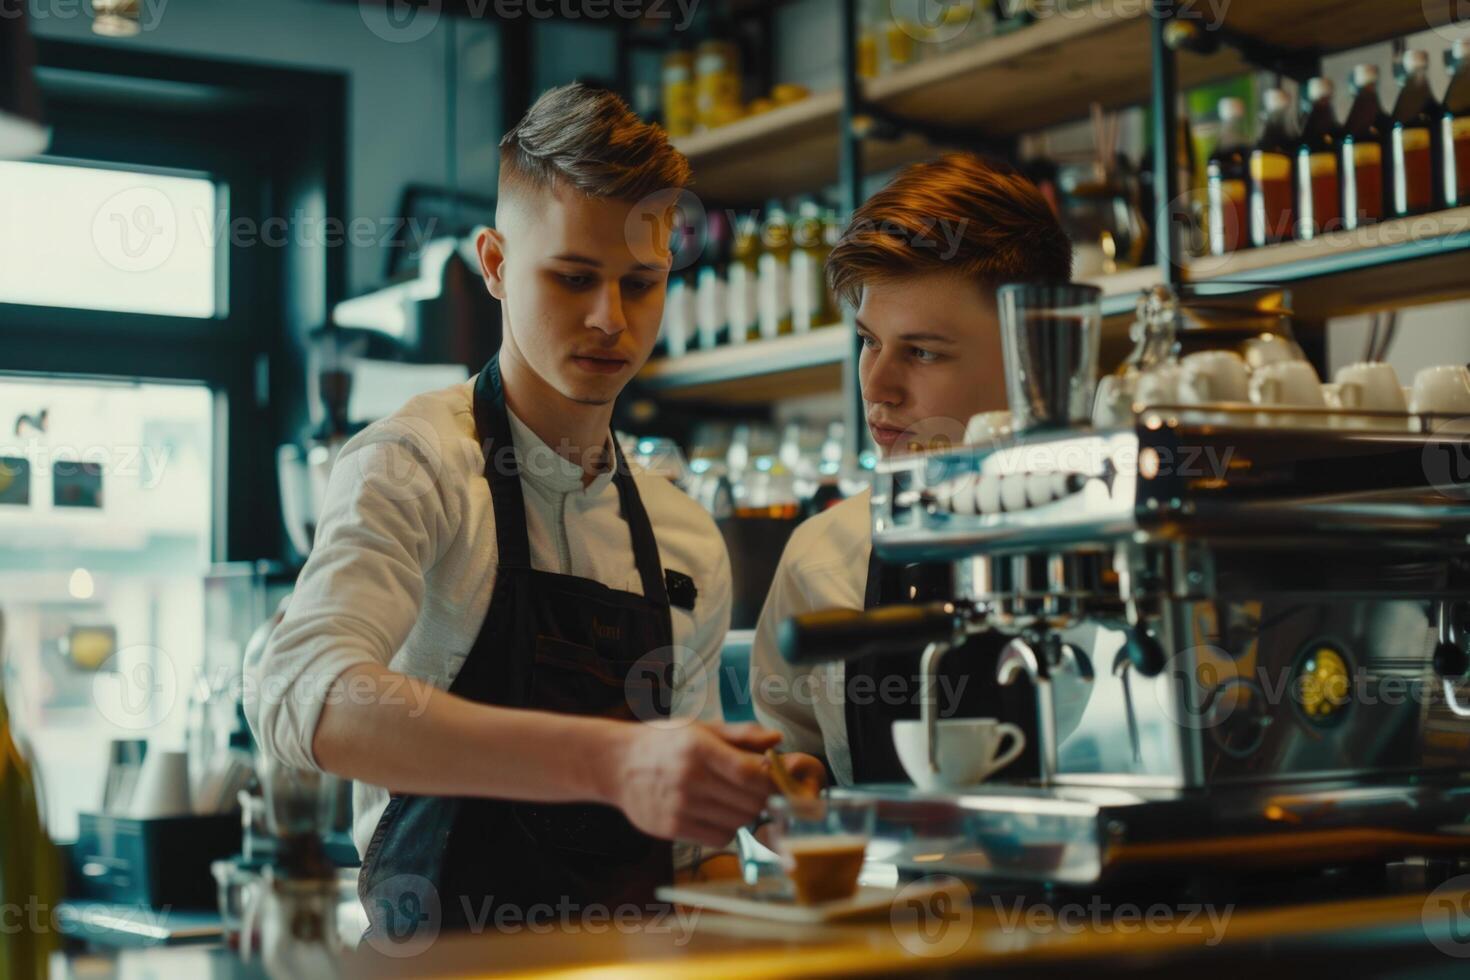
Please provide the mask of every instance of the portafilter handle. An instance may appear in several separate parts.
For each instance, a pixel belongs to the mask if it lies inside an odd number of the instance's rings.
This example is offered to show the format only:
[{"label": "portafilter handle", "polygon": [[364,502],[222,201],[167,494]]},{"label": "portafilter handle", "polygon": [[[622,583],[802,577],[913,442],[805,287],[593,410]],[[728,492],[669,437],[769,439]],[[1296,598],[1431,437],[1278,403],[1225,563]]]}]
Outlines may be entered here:
[{"label": "portafilter handle", "polygon": [[795,616],[779,624],[776,643],[787,662],[799,666],[854,659],[871,654],[920,650],[934,643],[953,643],[970,631],[967,626],[973,614],[969,606],[961,603],[943,602],[924,604],[901,604],[880,607],[866,611],[835,609]]}]

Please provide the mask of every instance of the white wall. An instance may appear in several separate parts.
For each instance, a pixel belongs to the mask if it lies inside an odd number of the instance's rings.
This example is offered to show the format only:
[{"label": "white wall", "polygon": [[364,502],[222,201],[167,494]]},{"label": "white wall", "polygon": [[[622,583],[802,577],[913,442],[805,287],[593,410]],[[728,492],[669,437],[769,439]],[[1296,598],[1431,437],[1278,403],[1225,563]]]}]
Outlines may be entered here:
[{"label": "white wall", "polygon": [[[89,5],[80,0],[31,0],[33,30],[39,36],[198,57],[346,72],[349,76],[347,221],[357,217],[388,219],[396,216],[402,187],[409,183],[446,184],[446,47],[450,18],[425,15],[395,35],[376,5],[306,0],[142,0],[144,30],[133,38],[111,39],[92,34]],[[493,142],[499,131],[499,53],[493,25],[479,21],[458,21],[459,52],[460,186],[478,193],[494,194],[496,172]],[[386,259],[378,245],[348,246],[348,290],[351,295],[379,285]]]}]

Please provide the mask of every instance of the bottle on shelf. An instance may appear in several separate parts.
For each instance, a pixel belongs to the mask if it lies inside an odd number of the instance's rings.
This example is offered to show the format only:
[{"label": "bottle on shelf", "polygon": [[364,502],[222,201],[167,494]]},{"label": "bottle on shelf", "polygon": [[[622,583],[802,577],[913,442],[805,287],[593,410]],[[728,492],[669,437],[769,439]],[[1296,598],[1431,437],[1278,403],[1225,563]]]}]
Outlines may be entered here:
[{"label": "bottle on shelf", "polygon": [[696,274],[695,319],[700,345],[703,349],[711,349],[727,341],[728,307],[725,276],[730,247],[728,222],[725,211],[716,211],[706,216],[704,247],[701,254],[702,263]]},{"label": "bottle on shelf", "polygon": [[1429,57],[1427,51],[1412,49],[1404,53],[1402,61],[1403,83],[1392,114],[1391,147],[1391,166],[1393,178],[1392,214],[1399,216],[1425,212],[1436,206],[1436,173],[1439,164],[1436,149],[1439,139],[1442,111],[1430,88],[1428,79]]},{"label": "bottle on shelf", "polygon": [[1335,87],[1327,78],[1312,78],[1307,89],[1310,108],[1302,128],[1296,164],[1298,213],[1297,236],[1307,240],[1341,227],[1341,185],[1339,168],[1341,133],[1332,104]]},{"label": "bottle on shelf", "polygon": [[1445,207],[1459,207],[1470,205],[1470,39],[1462,38],[1456,40],[1446,60],[1454,73],[1443,100],[1442,133],[1444,188],[1443,194]]},{"label": "bottle on shelf", "polygon": [[667,356],[677,358],[687,353],[692,341],[696,340],[695,290],[682,272],[675,272],[670,275],[667,288],[663,317],[660,333],[666,346]]},{"label": "bottle on shelf", "polygon": [[738,46],[728,41],[705,40],[698,46],[694,63],[695,109],[695,127],[700,130],[713,129],[737,120],[742,115],[740,58]]},{"label": "bottle on shelf", "polygon": [[1388,166],[1389,154],[1387,145],[1392,124],[1380,101],[1378,90],[1379,71],[1376,65],[1361,64],[1354,67],[1352,78],[1355,97],[1343,127],[1340,170],[1343,189],[1343,215],[1345,228],[1351,229],[1384,219],[1391,185]]},{"label": "bottle on shelf", "polygon": [[[42,980],[49,975],[49,956],[58,945],[56,932],[51,926],[61,894],[60,862],[46,830],[41,809],[41,797],[31,765],[12,737],[5,693],[3,649],[0,650],[0,907],[15,913],[12,920],[20,927],[0,929],[0,977],[22,980]],[[4,623],[0,617],[0,649],[4,642]],[[27,915],[41,927],[35,929],[27,922]]]},{"label": "bottle on shelf", "polygon": [[740,344],[759,338],[758,265],[760,250],[759,219],[753,212],[735,216],[733,223],[731,252],[726,277],[726,292],[730,343]]},{"label": "bottle on shelf", "polygon": [[662,67],[663,111],[663,125],[669,136],[676,137],[690,135],[695,130],[697,111],[694,78],[695,55],[688,50],[678,49],[669,51],[664,57]]},{"label": "bottle on shelf", "polygon": [[1279,89],[1270,89],[1264,95],[1266,117],[1261,134],[1250,155],[1250,241],[1258,247],[1291,239],[1295,225],[1293,165],[1298,142],[1291,116],[1291,103],[1285,92]]},{"label": "bottle on shelf", "polygon": [[800,204],[797,218],[792,227],[791,276],[793,332],[802,333],[830,322],[832,317],[829,307],[825,278],[825,262],[830,250],[825,243],[821,208],[815,199],[807,199]]},{"label": "bottle on shelf", "polygon": [[1219,141],[1207,164],[1207,177],[1209,220],[1209,252],[1213,255],[1226,255],[1248,245],[1248,216],[1249,152],[1245,131],[1245,104],[1240,98],[1227,97],[1219,101],[1218,110],[1221,130]]},{"label": "bottle on shelf", "polygon": [[[823,232],[823,246],[828,257],[839,243],[843,232],[843,228],[837,209],[828,207],[824,210],[822,218]],[[829,325],[842,323],[842,312],[839,300],[831,290],[825,274],[825,258],[822,283],[827,299],[827,307],[829,311]]]},{"label": "bottle on shelf", "polygon": [[767,206],[765,218],[761,225],[761,250],[758,261],[758,296],[760,335],[764,340],[792,333],[792,296],[790,279],[791,229],[787,215],[780,202],[772,200]]}]

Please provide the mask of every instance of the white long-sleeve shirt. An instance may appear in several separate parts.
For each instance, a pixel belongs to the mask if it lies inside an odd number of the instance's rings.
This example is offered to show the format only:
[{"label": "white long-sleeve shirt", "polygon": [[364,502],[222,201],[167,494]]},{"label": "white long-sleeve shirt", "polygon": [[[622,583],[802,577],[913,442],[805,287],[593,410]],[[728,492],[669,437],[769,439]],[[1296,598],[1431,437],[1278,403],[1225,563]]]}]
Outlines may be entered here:
[{"label": "white long-sleeve shirt", "polygon": [[854,783],[845,712],[845,663],[837,662],[807,667],[792,667],[777,650],[776,635],[779,624],[791,616],[829,609],[863,609],[872,542],[869,492],[864,491],[805,521],[794,531],[784,551],[759,618],[751,652],[750,690],[758,723],[783,733],[782,751],[798,751],[826,758],[839,785]]},{"label": "white long-sleeve shirt", "polygon": [[[313,547],[285,614],[258,663],[247,666],[246,714],[262,750],[290,767],[318,769],[311,747],[325,691],[346,668],[371,661],[447,690],[480,631],[495,584],[497,557],[495,519],[472,409],[475,378],[465,383],[415,397],[394,415],[370,425],[346,444],[334,465]],[[512,413],[510,420],[520,466],[532,563],[535,569],[588,578],[615,589],[642,594],[642,587],[611,471],[600,474],[584,489],[582,468],[556,454]],[[671,608],[676,669],[672,716],[715,722],[723,720],[717,671],[731,610],[731,572],[722,539],[709,514],[669,482],[635,469],[635,482],[652,524],[663,568],[691,575],[698,591],[694,611]],[[353,841],[363,855],[390,794],[386,789],[360,782],[354,785]],[[676,865],[688,860],[689,847],[678,847]]]}]

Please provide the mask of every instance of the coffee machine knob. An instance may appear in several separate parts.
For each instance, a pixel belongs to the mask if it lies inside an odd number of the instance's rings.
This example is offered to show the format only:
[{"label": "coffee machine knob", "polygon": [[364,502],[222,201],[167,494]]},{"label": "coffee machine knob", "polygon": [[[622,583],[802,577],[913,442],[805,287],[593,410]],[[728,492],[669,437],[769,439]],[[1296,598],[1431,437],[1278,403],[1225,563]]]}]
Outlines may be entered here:
[{"label": "coffee machine knob", "polygon": [[1020,473],[1004,475],[1000,481],[1000,496],[1002,509],[1007,512],[1018,512],[1027,509],[1027,493],[1028,475]]},{"label": "coffee machine knob", "polygon": [[1134,670],[1143,677],[1154,677],[1161,673],[1166,665],[1167,658],[1164,649],[1158,640],[1142,626],[1134,626],[1126,629],[1124,650]]},{"label": "coffee machine knob", "polygon": [[1460,679],[1470,672],[1470,657],[1458,644],[1448,641],[1442,641],[1436,644],[1432,660],[1434,670],[1439,677],[1447,679]]},{"label": "coffee machine knob", "polygon": [[988,473],[981,476],[976,486],[975,493],[976,503],[979,513],[988,515],[1001,512],[1001,495],[1002,477],[995,473]]}]

